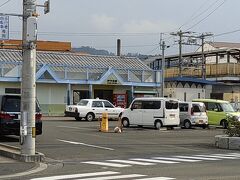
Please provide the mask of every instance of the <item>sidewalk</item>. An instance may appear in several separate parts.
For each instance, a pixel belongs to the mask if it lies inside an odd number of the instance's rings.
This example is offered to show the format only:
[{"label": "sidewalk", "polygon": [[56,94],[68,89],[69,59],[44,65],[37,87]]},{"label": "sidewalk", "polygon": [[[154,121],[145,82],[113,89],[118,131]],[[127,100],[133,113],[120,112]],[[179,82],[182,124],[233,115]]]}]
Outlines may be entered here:
[{"label": "sidewalk", "polygon": [[36,152],[36,154],[34,155],[27,155],[21,154],[20,149],[20,148],[2,143],[0,143],[0,179],[11,179],[13,178],[30,174],[34,172],[37,172],[46,168],[46,167],[47,166],[43,167],[43,163],[41,163],[44,159],[45,156],[43,154]]},{"label": "sidewalk", "polygon": [[75,120],[75,118],[74,117],[70,117],[58,116],[42,116],[42,120],[44,121],[45,120]]},{"label": "sidewalk", "polygon": [[6,179],[11,176],[18,174],[18,173],[27,172],[38,167],[39,166],[38,163],[29,163],[23,162],[9,158],[4,157],[0,155],[0,179]]}]

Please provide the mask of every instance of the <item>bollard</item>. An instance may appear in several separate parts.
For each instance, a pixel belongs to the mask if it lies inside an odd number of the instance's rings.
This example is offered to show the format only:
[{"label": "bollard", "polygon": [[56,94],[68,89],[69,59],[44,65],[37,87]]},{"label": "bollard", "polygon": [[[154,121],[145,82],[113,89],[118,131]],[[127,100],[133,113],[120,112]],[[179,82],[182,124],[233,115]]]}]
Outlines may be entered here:
[{"label": "bollard", "polygon": [[108,132],[108,113],[107,112],[103,112],[102,115],[101,128],[101,132]]}]

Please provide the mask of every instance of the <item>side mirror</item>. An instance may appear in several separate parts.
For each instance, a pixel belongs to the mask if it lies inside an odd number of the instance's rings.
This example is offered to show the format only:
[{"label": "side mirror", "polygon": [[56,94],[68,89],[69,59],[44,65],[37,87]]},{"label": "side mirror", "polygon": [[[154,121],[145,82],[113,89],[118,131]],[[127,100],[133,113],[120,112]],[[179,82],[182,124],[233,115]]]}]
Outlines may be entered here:
[{"label": "side mirror", "polygon": [[131,109],[131,110],[132,112],[134,108],[133,107],[132,105],[130,109]]},{"label": "side mirror", "polygon": [[218,112],[218,109],[216,108],[213,110],[216,112]]}]

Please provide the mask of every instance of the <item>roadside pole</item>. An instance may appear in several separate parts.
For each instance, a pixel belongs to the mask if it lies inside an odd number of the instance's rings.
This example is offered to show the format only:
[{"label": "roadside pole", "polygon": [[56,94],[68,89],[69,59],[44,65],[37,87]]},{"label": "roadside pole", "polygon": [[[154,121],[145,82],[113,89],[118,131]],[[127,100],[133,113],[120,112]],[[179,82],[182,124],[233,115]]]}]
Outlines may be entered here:
[{"label": "roadside pole", "polygon": [[36,51],[37,29],[36,4],[36,0],[23,0],[23,26],[22,41],[23,39],[22,53],[23,61],[22,66],[21,101],[21,129],[20,133],[21,137],[21,154],[28,155],[35,155],[35,145],[36,129],[35,125],[36,93],[36,84],[35,80],[36,64]]}]

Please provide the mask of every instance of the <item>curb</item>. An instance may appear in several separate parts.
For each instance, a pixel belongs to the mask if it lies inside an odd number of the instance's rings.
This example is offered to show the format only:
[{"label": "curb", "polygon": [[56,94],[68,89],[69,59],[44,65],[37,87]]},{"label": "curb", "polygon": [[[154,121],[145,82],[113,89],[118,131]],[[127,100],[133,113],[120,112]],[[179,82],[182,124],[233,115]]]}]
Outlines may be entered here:
[{"label": "curb", "polygon": [[0,143],[0,155],[14,159],[19,161],[26,162],[43,162],[45,158],[45,155],[41,153],[37,152],[36,153],[35,155],[31,155],[21,154],[20,148],[4,144]]},{"label": "curb", "polygon": [[226,135],[216,135],[215,138],[215,146],[222,149],[238,150],[240,150],[240,137],[230,137]]}]

